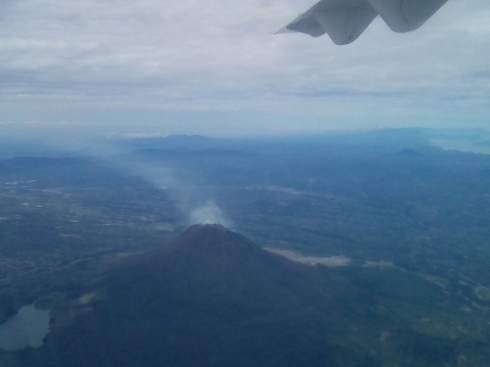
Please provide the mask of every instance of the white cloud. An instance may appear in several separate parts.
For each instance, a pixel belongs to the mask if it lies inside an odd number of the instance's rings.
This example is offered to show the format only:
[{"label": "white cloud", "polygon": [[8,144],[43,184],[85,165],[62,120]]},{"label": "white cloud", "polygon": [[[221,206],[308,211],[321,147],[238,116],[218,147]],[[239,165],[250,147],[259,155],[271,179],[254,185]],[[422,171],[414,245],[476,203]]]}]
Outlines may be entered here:
[{"label": "white cloud", "polygon": [[[11,120],[33,119],[34,111],[27,117],[17,111],[28,105],[43,109],[79,108],[82,113],[93,108],[149,108],[239,111],[263,111],[308,116],[304,121],[320,118],[347,122],[363,118],[371,120],[389,116],[398,117],[417,114],[442,120],[447,115],[466,116],[480,122],[489,113],[490,69],[487,64],[490,57],[490,4],[485,0],[451,0],[419,30],[405,34],[395,34],[378,18],[354,44],[337,47],[325,36],[315,39],[302,34],[272,35],[279,29],[315,2],[303,0],[255,0],[236,2],[220,0],[140,0],[19,0],[6,2],[0,9],[0,104],[13,110]],[[85,120],[72,114],[57,118]],[[93,115],[92,120],[102,121],[104,117]]]}]

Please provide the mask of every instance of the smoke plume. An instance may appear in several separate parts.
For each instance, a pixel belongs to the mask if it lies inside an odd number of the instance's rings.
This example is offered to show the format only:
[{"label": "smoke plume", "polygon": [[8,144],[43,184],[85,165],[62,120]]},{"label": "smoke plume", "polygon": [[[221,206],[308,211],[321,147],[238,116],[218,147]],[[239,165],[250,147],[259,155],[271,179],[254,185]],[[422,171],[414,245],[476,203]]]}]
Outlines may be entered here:
[{"label": "smoke plume", "polygon": [[231,224],[225,217],[223,211],[216,205],[214,201],[208,200],[205,205],[197,208],[192,211],[190,215],[190,220],[191,224],[220,224],[228,228]]}]

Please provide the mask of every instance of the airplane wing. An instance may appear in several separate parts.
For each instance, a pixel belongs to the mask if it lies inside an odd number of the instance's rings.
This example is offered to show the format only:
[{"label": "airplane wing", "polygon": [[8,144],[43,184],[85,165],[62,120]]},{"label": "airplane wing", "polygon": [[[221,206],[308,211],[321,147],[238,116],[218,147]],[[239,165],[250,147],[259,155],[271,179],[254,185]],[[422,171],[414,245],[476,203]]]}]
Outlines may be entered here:
[{"label": "airplane wing", "polygon": [[317,37],[327,33],[335,44],[340,45],[351,43],[361,34],[378,14],[368,2],[364,0],[322,0],[290,23],[277,33],[284,33],[290,31],[301,32]]},{"label": "airplane wing", "polygon": [[407,32],[417,29],[437,11],[448,0],[322,0],[276,33],[295,32],[302,32],[317,37],[327,33],[335,44],[340,45],[348,44],[356,40],[378,14],[379,14],[392,30],[398,32]]},{"label": "airplane wing", "polygon": [[380,15],[392,30],[396,32],[407,32],[415,30],[421,26],[441,7],[448,1],[446,0],[368,0],[371,5]]}]

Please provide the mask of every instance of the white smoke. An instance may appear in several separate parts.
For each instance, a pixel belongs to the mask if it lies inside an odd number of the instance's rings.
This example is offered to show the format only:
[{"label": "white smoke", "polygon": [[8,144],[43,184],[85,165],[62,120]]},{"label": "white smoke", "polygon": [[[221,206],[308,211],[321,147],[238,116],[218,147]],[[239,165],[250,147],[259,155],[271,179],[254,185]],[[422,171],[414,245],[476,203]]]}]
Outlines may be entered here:
[{"label": "white smoke", "polygon": [[[188,224],[220,224],[231,229],[234,223],[227,218],[223,212],[213,200],[203,201],[204,197],[212,197],[217,194],[209,191],[209,187],[205,190],[194,182],[189,184],[190,179],[184,180],[177,175],[172,168],[156,164],[135,162],[124,162],[123,169],[127,170],[141,177],[155,186],[162,189],[168,190],[178,210],[187,217]],[[196,205],[201,205],[204,201],[204,205],[196,207]]]},{"label": "white smoke", "polygon": [[216,205],[214,201],[208,200],[205,205],[197,208],[192,211],[190,215],[190,224],[220,224],[226,227],[230,227],[231,223],[226,219],[222,210]]}]

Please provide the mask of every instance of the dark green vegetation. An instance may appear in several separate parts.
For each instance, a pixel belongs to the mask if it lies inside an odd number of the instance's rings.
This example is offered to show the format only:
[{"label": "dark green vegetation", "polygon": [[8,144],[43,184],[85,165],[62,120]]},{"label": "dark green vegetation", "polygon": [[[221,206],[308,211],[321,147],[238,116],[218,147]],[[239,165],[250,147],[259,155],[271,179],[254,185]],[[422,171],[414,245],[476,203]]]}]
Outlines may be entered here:
[{"label": "dark green vegetation", "polygon": [[[96,320],[90,327],[97,328],[96,308],[111,298],[107,287],[103,287],[110,271],[127,256],[161,246],[187,228],[189,213],[212,198],[233,224],[233,228],[263,246],[291,250],[318,257],[345,256],[352,260],[351,265],[335,268],[315,267],[316,274],[344,286],[351,298],[325,308],[344,308],[340,317],[326,317],[321,323],[304,318],[267,328],[258,322],[247,329],[219,319],[209,327],[216,339],[204,340],[188,326],[205,314],[181,312],[177,318],[163,322],[174,332],[166,334],[164,343],[171,355],[196,354],[190,359],[173,359],[174,366],[201,365],[257,365],[259,360],[233,360],[237,357],[264,355],[264,365],[399,366],[485,366],[490,360],[490,156],[441,150],[430,146],[422,132],[410,130],[331,136],[325,138],[291,141],[227,141],[180,138],[131,141],[131,149],[142,149],[102,162],[84,158],[33,159],[23,158],[0,161],[0,314],[3,321],[22,305],[36,300],[39,307],[51,308],[52,330],[41,349],[6,354],[0,352],[0,365],[34,365],[41,362],[42,349],[54,345],[56,336],[66,339],[65,352],[77,346],[84,334],[72,334],[79,320]],[[107,364],[119,351],[100,349],[88,353]],[[142,328],[141,335],[131,335],[134,346],[160,342],[145,336]],[[237,341],[237,334],[247,341],[239,351],[218,340]],[[300,346],[293,330],[302,330],[311,337]],[[183,345],[177,340],[189,340],[188,350],[174,350],[169,345]],[[107,312],[106,317],[117,323],[118,314]],[[107,340],[96,340],[90,347],[103,346]],[[151,365],[145,355],[145,363],[136,361],[132,365]],[[312,360],[301,359],[307,349]],[[190,319],[186,325],[172,321]],[[136,298],[127,306],[138,307]],[[269,357],[277,354],[276,365]],[[68,365],[61,356],[59,365]]]}]

